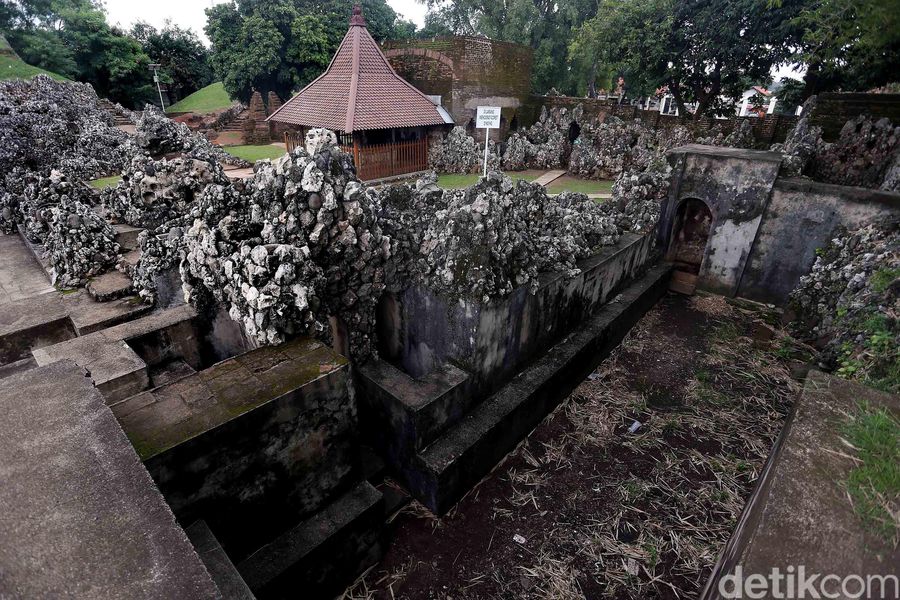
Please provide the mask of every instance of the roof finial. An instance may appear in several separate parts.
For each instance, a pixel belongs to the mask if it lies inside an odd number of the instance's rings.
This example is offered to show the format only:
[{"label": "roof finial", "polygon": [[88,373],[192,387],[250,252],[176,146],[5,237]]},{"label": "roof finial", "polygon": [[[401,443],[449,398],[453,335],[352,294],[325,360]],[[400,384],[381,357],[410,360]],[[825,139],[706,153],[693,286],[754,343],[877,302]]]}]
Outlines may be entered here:
[{"label": "roof finial", "polygon": [[350,21],[350,26],[359,26],[366,27],[366,23],[364,18],[362,14],[362,9],[360,4],[354,4],[352,11],[352,15]]}]

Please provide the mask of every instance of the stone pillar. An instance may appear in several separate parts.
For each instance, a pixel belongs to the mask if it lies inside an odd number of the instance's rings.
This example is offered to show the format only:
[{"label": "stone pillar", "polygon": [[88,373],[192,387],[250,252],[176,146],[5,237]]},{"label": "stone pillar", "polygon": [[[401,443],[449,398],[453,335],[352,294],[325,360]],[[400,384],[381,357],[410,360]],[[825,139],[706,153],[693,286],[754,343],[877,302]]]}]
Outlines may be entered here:
[{"label": "stone pillar", "polygon": [[[270,139],[274,141],[283,141],[284,133],[287,128],[286,124],[274,122],[269,122],[269,131]],[[274,91],[269,91],[267,99],[268,103],[267,110],[268,115],[272,115],[276,111],[282,106],[283,102]]]},{"label": "stone pillar", "polygon": [[252,144],[265,144],[269,143],[269,130],[268,125],[265,121],[267,115],[262,95],[258,91],[254,91],[251,97],[248,108],[248,116],[244,128],[245,143]]}]

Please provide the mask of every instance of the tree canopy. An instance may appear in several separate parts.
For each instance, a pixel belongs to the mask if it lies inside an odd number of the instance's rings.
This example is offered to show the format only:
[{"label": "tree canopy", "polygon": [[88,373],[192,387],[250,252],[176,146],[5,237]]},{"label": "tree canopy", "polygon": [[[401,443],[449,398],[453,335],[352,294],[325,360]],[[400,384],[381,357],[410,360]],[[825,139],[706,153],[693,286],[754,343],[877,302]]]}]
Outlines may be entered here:
[{"label": "tree canopy", "polygon": [[[205,30],[213,46],[212,66],[231,96],[247,101],[255,89],[264,95],[273,90],[284,100],[294,90],[308,83],[324,70],[346,32],[354,0],[237,0],[237,2],[220,4],[207,9],[207,25]],[[415,24],[400,19],[384,0],[363,0],[362,7],[369,31],[376,40],[407,37],[415,33]]]},{"label": "tree canopy", "polygon": [[98,94],[132,107],[141,107],[145,102],[155,100],[156,93],[149,65],[153,61],[163,65],[162,78],[173,85],[175,96],[187,94],[209,83],[210,73],[207,63],[207,51],[193,33],[169,24],[161,31],[142,23],[136,24],[130,33],[109,25],[100,0],[0,0],[0,28],[14,49],[25,62],[67,77],[92,84]]}]

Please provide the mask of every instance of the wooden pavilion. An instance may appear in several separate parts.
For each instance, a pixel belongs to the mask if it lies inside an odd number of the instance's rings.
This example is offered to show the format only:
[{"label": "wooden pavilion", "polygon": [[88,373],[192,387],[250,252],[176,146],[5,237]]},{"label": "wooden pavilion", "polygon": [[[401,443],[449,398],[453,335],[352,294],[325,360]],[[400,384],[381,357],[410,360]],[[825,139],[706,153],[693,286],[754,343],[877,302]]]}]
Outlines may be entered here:
[{"label": "wooden pavilion", "polygon": [[454,120],[440,105],[440,101],[427,96],[397,75],[368,31],[360,8],[357,4],[353,9],[349,29],[325,72],[280,107],[266,120],[290,126],[284,137],[289,151],[301,143],[308,128],[322,127],[335,131],[344,150],[353,155],[358,175],[363,180],[372,180],[427,170],[428,134],[430,129],[452,125]]}]

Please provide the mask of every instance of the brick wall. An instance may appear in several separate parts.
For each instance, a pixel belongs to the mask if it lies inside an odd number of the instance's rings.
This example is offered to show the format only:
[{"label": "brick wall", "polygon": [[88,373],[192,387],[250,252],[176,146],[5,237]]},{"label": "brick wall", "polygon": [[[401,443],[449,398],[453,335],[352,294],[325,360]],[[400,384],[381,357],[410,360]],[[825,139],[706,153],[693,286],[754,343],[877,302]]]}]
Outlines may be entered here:
[{"label": "brick wall", "polygon": [[533,52],[528,46],[482,38],[460,36],[418,40],[385,41],[382,45],[383,51],[396,72],[426,94],[442,96],[442,103],[458,125],[466,126],[474,117],[478,105],[500,106],[502,110],[501,133],[504,137],[513,121],[520,122],[524,117],[518,112],[531,101],[531,79]]},{"label": "brick wall", "polygon": [[823,138],[827,141],[834,141],[838,138],[842,127],[849,120],[861,114],[867,114],[877,119],[883,117],[889,118],[895,125],[900,124],[900,94],[833,93],[821,93],[818,98],[810,118],[811,123],[823,127]]}]

